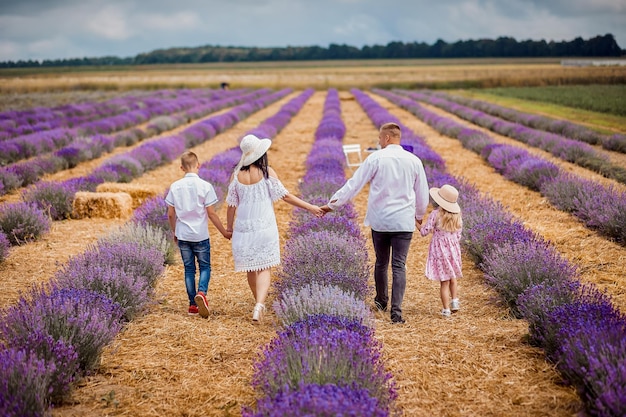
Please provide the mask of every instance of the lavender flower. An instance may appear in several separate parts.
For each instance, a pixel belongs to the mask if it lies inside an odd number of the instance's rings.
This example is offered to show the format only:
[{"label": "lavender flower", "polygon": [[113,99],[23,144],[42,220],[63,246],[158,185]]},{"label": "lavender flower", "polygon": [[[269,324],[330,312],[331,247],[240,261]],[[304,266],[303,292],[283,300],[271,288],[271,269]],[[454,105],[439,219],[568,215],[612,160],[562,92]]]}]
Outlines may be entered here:
[{"label": "lavender flower", "polygon": [[23,193],[22,197],[25,202],[30,203],[47,213],[52,220],[61,220],[70,218],[73,210],[73,202],[76,191],[74,187],[65,183],[53,182],[41,182],[30,188]]},{"label": "lavender flower", "polygon": [[345,236],[349,236],[358,240],[363,240],[363,236],[360,227],[351,219],[338,215],[335,213],[330,213],[321,218],[310,216],[310,218],[299,223],[292,221],[289,232],[290,236],[296,236],[305,234],[310,232],[327,231],[331,231]]},{"label": "lavender flower", "polygon": [[84,253],[73,256],[63,269],[67,272],[71,271],[75,269],[81,271],[91,267],[99,267],[103,268],[107,266],[121,269],[125,273],[134,277],[142,277],[149,286],[153,287],[157,278],[163,273],[164,267],[164,258],[160,250],[143,246],[133,242],[113,241],[102,240],[95,246],[89,247]]},{"label": "lavender flower", "polygon": [[370,270],[367,257],[367,252],[363,240],[356,240],[349,236],[344,236],[334,232],[320,231],[291,237],[285,245],[282,269],[279,274],[282,279],[277,286],[280,291],[285,288],[293,287],[296,283],[317,281],[326,284],[336,285],[349,292],[353,292],[358,297],[365,297],[367,293],[367,282]]},{"label": "lavender flower", "polygon": [[267,345],[254,365],[252,384],[261,395],[274,396],[288,389],[295,389],[301,384],[333,384],[367,390],[370,396],[377,399],[381,406],[390,407],[397,395],[391,375],[385,371],[382,361],[381,344],[374,338],[372,329],[350,319],[321,315],[317,315],[293,324],[282,331]]},{"label": "lavender flower", "polygon": [[302,384],[296,388],[280,392],[276,395],[264,397],[258,400],[256,412],[246,408],[242,410],[243,417],[288,417],[305,416],[328,417],[342,416],[367,417],[386,417],[390,415],[389,410],[379,404],[378,399],[372,397],[367,390],[356,387],[340,386],[333,384]]},{"label": "lavender flower", "polygon": [[32,291],[30,299],[22,297],[18,300],[17,304],[8,308],[4,321],[0,323],[0,332],[10,345],[24,345],[28,341],[31,334],[36,333],[47,334],[55,340],[62,340],[74,348],[77,353],[81,371],[87,372],[97,366],[102,350],[121,329],[122,310],[119,305],[102,295],[88,290],[67,288],[53,289],[49,295],[42,288],[37,288]]},{"label": "lavender flower", "polygon": [[151,198],[144,201],[141,206],[134,210],[131,221],[140,225],[146,226],[149,225],[160,229],[166,232],[170,232],[170,227],[167,215],[167,206],[164,196],[159,196]]},{"label": "lavender flower", "polygon": [[162,253],[165,265],[171,265],[176,263],[178,259],[178,250],[173,241],[170,237],[170,233],[158,227],[147,224],[144,225],[132,222],[130,222],[114,230],[107,235],[98,239],[98,245],[117,242],[124,243],[132,243],[147,249],[156,249]]},{"label": "lavender flower", "polygon": [[555,309],[555,321],[562,324],[557,333],[557,339],[561,341],[557,354],[557,368],[568,382],[576,388],[590,415],[599,416],[621,416],[626,412],[626,393],[624,389],[626,382],[626,316],[611,305],[610,298],[599,292],[594,292],[573,303]]},{"label": "lavender flower", "polygon": [[0,229],[6,236],[12,245],[18,245],[37,240],[43,235],[49,231],[51,224],[50,219],[44,215],[43,211],[37,208],[32,204],[24,202],[6,204],[0,207]]},{"label": "lavender flower", "polygon": [[504,303],[508,306],[515,317],[522,317],[517,305],[518,296],[532,286],[542,283],[551,283],[555,285],[561,285],[575,278],[576,272],[575,267],[571,265],[551,246],[546,242],[538,240],[532,241],[520,241],[504,244],[498,247],[494,247],[487,253],[480,267],[485,271],[485,279],[499,294]]},{"label": "lavender flower", "polygon": [[21,417],[25,416],[42,417],[48,414],[47,412],[49,404],[48,395],[48,390],[50,386],[50,375],[47,371],[46,361],[39,359],[33,352],[11,348],[0,350],[0,415],[7,417]]},{"label": "lavender flower", "polygon": [[559,327],[558,324],[551,319],[555,308],[574,302],[582,291],[580,282],[576,280],[570,280],[570,281],[554,283],[541,283],[530,287],[520,294],[517,300],[517,305],[521,315],[529,324],[529,340],[532,345],[543,348],[545,353],[548,358],[554,358],[554,354],[558,348],[560,341],[555,337]]},{"label": "lavender flower", "polygon": [[10,243],[6,235],[2,232],[0,232],[0,263],[4,262],[7,258],[9,256],[10,244]]},{"label": "lavender flower", "polygon": [[324,285],[314,282],[303,287],[286,289],[274,303],[273,308],[283,326],[287,326],[297,321],[304,319],[309,316],[323,314],[338,317],[344,317],[358,321],[365,325],[371,326],[373,318],[370,310],[362,299],[356,298],[354,294],[345,291],[337,286]]}]

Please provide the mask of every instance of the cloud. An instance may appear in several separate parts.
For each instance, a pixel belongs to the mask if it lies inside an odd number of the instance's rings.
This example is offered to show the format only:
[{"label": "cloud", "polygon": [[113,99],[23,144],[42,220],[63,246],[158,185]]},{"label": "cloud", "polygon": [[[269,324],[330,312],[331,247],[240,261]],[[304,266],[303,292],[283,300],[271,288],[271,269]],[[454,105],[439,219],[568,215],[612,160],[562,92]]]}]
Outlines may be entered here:
[{"label": "cloud", "polygon": [[108,5],[96,10],[89,10],[89,14],[84,21],[84,27],[87,32],[95,36],[115,41],[125,40],[133,36],[134,32],[130,25],[126,22],[127,16],[126,11],[121,7],[112,5]]},{"label": "cloud", "polygon": [[0,61],[26,58],[45,59],[113,55],[124,57],[171,47],[191,47],[205,45],[274,47],[343,44],[359,47],[366,45],[384,45],[392,41],[433,43],[439,38],[451,43],[461,40],[509,36],[521,40],[571,40],[578,36],[585,38],[612,33],[622,48],[626,47],[626,0],[390,0],[383,2],[379,0],[149,0],[0,0]]}]

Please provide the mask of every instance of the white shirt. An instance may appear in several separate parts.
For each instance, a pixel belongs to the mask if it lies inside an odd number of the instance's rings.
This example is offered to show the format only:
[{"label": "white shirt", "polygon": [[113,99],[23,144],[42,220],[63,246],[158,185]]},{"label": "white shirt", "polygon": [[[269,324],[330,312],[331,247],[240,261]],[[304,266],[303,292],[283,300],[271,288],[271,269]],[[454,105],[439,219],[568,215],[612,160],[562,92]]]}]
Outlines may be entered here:
[{"label": "white shirt", "polygon": [[332,209],[341,206],[352,200],[369,181],[370,185],[367,210],[364,224],[379,232],[415,232],[415,221],[423,218],[429,202],[429,190],[425,173],[421,160],[413,154],[403,149],[400,145],[390,144],[384,148],[369,155],[348,181],[332,196],[328,205]]},{"label": "white shirt", "polygon": [[165,200],[168,205],[174,207],[176,212],[176,221],[175,234],[178,239],[183,241],[198,242],[205,240],[209,238],[208,224],[209,219],[205,208],[212,205],[218,201],[214,188],[211,184],[203,180],[196,173],[187,173],[183,178],[175,182],[171,185]]}]

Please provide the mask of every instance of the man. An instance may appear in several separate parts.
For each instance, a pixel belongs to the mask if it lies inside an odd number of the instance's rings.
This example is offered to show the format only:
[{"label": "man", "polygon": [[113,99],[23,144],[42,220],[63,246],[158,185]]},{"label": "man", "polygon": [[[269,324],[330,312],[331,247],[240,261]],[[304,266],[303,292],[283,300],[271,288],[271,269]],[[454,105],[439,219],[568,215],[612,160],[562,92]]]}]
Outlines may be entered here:
[{"label": "man", "polygon": [[380,150],[371,154],[355,172],[351,179],[331,197],[330,202],[322,208],[326,213],[351,201],[367,183],[370,183],[367,209],[364,224],[371,227],[373,244],[376,257],[374,274],[376,293],[374,303],[378,310],[386,311],[388,302],[388,267],[391,256],[392,274],[391,317],[392,323],[404,323],[401,308],[406,285],[406,259],[413,233],[416,228],[415,223],[421,224],[429,202],[429,189],[422,162],[418,157],[402,148],[400,144],[401,132],[399,125],[395,123],[386,123],[380,127],[379,136]]}]

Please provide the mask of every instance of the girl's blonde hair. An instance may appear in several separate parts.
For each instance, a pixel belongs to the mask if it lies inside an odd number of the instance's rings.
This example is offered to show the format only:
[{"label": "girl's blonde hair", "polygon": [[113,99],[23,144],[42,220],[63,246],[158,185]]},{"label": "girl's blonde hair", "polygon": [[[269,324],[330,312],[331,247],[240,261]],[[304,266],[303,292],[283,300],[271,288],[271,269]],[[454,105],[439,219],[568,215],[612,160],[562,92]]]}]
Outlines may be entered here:
[{"label": "girl's blonde hair", "polygon": [[463,225],[461,213],[452,213],[439,206],[439,210],[436,225],[438,229],[443,231],[454,232],[462,228]]}]

